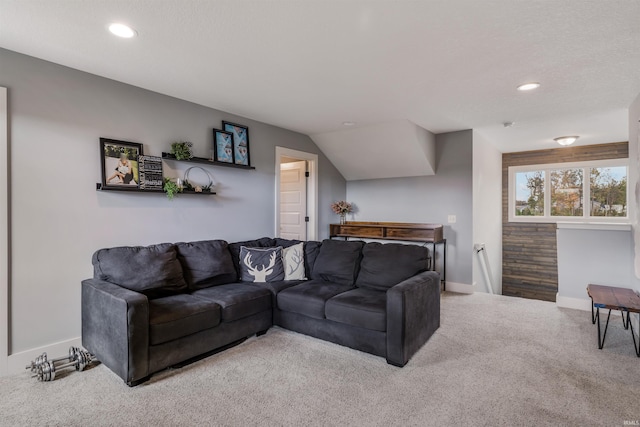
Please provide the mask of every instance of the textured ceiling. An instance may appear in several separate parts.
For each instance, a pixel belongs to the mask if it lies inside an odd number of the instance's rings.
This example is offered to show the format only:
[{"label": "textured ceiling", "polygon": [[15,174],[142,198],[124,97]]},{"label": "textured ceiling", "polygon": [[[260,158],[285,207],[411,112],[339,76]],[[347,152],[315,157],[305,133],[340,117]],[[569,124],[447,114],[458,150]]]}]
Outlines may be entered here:
[{"label": "textured ceiling", "polygon": [[[5,48],[176,97],[308,134],[319,134],[341,130],[343,121],[356,121],[358,127],[405,119],[435,133],[473,128],[494,142],[503,152],[550,147],[552,138],[565,134],[581,134],[580,144],[616,141],[628,139],[626,109],[640,90],[640,0],[529,0],[426,0],[422,1],[280,0],[249,1],[239,0],[91,0],[0,0],[0,46]],[[116,39],[105,30],[108,23],[115,21],[129,23],[140,35],[132,40]],[[535,92],[519,93],[514,87],[525,81],[540,81],[543,86]],[[503,128],[504,121],[515,121],[513,128]]]}]

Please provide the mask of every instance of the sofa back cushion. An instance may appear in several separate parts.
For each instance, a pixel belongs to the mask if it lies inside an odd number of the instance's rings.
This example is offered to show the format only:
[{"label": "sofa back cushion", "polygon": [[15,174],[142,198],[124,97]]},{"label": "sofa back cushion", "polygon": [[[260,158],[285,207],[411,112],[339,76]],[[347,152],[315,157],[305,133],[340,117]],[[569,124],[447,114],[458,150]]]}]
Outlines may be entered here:
[{"label": "sofa back cushion", "polygon": [[414,245],[390,243],[384,244],[375,242],[366,244],[362,250],[363,256],[360,266],[360,270],[356,282],[356,286],[369,289],[386,290],[399,283],[427,269],[429,252],[426,247]]},{"label": "sofa back cushion", "polygon": [[173,295],[187,291],[187,285],[183,276],[183,270],[178,260],[175,245],[168,243],[143,247],[139,246],[133,247],[117,247],[98,250],[94,253],[92,261],[94,268],[94,278],[110,282],[131,290],[145,294],[150,299]]},{"label": "sofa back cushion", "polygon": [[275,242],[273,238],[264,237],[254,240],[239,242],[230,243],[228,246],[229,251],[231,255],[233,264],[236,270],[237,280],[239,280],[241,272],[240,269],[240,249],[242,246],[249,247],[255,247],[262,248],[273,247],[275,246]]},{"label": "sofa back cushion", "polygon": [[316,259],[314,265],[311,276],[315,280],[322,280],[345,285],[353,285],[357,275],[361,256],[361,252],[364,242],[360,241],[341,241],[327,239],[323,241]]},{"label": "sofa back cushion", "polygon": [[189,289],[196,290],[218,285],[235,282],[237,279],[237,275],[228,246],[227,242],[223,240],[210,240],[197,242],[179,243],[176,244],[178,258],[182,266],[184,272],[184,276]]},{"label": "sofa back cushion", "polygon": [[274,238],[274,246],[280,246],[286,249],[296,244],[303,243],[304,249],[304,260],[305,274],[308,278],[312,271],[317,257],[319,253],[322,242],[314,241],[309,241],[291,240],[279,238]]},{"label": "sofa back cushion", "polygon": [[285,280],[285,273],[282,255],[283,247],[267,248],[249,248],[242,246],[240,252],[240,280],[244,282],[252,282],[261,283],[282,281]]}]

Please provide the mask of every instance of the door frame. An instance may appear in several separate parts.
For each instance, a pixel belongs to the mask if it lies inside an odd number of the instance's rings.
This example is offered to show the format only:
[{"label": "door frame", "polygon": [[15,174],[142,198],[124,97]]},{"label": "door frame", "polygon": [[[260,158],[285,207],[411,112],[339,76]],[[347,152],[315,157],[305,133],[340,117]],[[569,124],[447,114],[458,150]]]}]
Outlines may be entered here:
[{"label": "door frame", "polygon": [[280,224],[280,185],[281,175],[280,166],[282,162],[282,157],[288,157],[307,161],[309,174],[307,190],[307,213],[309,220],[307,227],[307,240],[317,240],[318,236],[318,155],[278,146],[276,146],[275,169],[275,213],[274,236],[279,236]]}]

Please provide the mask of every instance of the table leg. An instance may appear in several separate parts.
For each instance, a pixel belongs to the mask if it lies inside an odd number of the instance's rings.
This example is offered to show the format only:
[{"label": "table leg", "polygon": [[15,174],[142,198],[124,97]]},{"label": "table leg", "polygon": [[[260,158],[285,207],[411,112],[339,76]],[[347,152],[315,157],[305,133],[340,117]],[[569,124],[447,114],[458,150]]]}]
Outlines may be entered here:
[{"label": "table leg", "polygon": [[598,343],[599,349],[602,349],[603,347],[606,336],[606,334],[608,327],[611,312],[610,308],[608,313],[607,320],[604,331],[604,332],[601,339],[601,328],[600,324],[599,307],[597,307],[596,310],[596,316],[598,327]]},{"label": "table leg", "polygon": [[[628,317],[627,322],[630,327],[634,345],[634,349],[636,353],[637,357],[640,357],[640,340],[637,344],[636,342],[635,335],[632,322],[631,321],[629,317],[629,311],[628,313]],[[639,316],[638,327],[640,331],[640,314]]]}]

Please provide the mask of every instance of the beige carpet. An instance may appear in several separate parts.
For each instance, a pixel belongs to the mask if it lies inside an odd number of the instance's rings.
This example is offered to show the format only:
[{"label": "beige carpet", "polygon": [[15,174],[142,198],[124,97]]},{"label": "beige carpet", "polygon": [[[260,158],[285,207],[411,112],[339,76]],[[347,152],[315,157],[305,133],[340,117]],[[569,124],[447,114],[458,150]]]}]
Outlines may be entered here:
[{"label": "beige carpet", "polygon": [[590,313],[558,308],[552,303],[483,294],[463,295],[444,293],[442,304],[442,326],[406,367],[401,369],[386,364],[384,359],[274,327],[264,336],[250,339],[243,344],[180,369],[160,373],[141,386],[130,388],[102,365],[80,373],[74,372],[50,383],[39,383],[26,373],[0,379],[0,423],[4,426],[62,425],[66,426],[211,425],[246,426],[254,425],[417,426],[517,426],[522,425],[609,426],[635,425],[640,419],[640,359],[635,356],[629,331],[623,330],[619,316],[612,319],[604,350],[597,350],[596,327],[590,323]]}]

